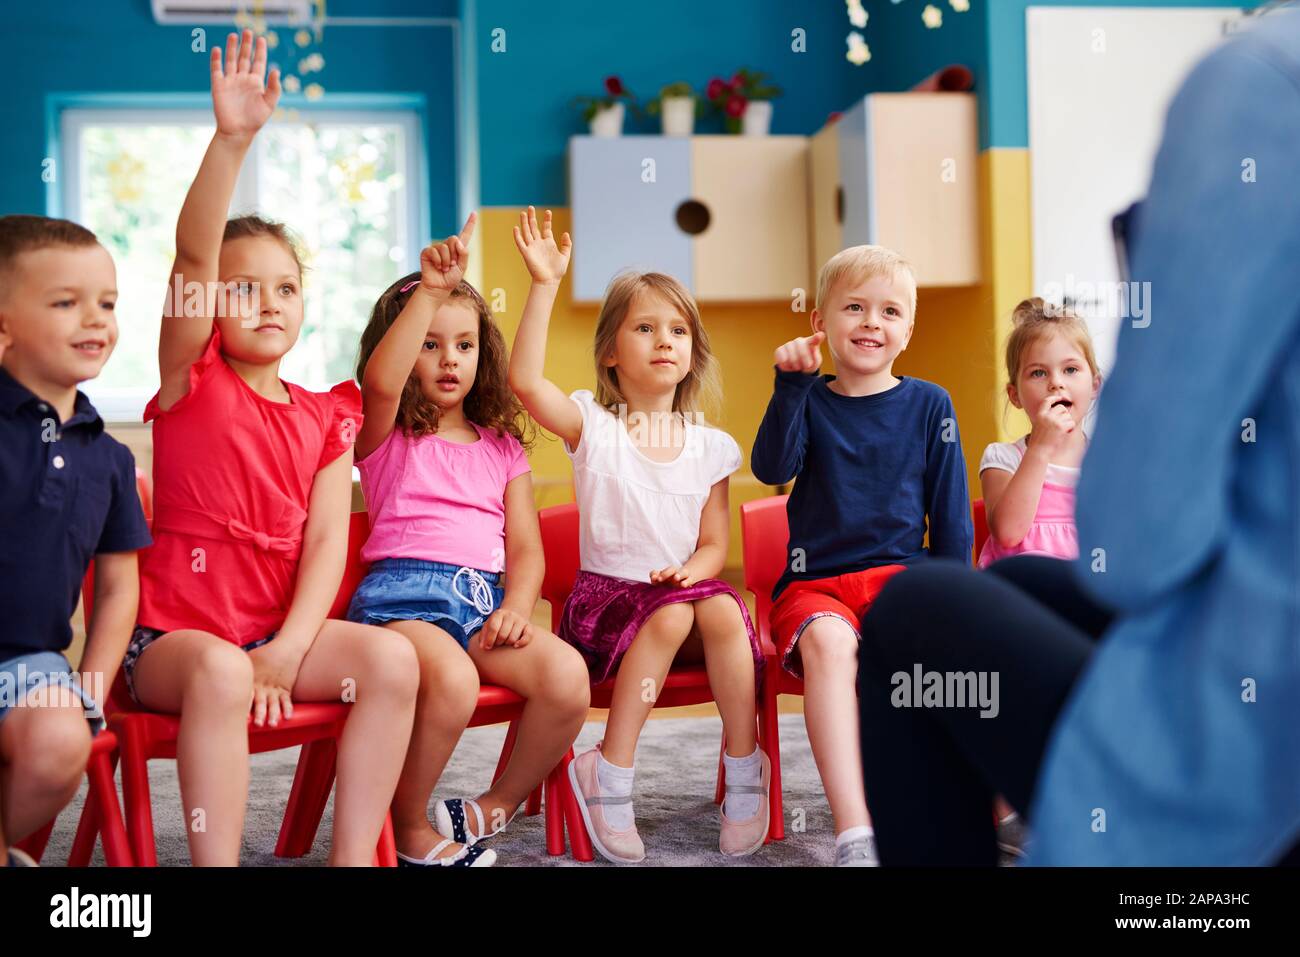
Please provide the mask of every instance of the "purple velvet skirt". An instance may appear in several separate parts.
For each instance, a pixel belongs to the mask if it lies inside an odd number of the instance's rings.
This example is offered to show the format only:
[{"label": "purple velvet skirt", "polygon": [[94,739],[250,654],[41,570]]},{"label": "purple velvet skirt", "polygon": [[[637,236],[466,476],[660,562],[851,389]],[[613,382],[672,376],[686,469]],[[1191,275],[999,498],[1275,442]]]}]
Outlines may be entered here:
[{"label": "purple velvet skirt", "polygon": [[722,594],[731,595],[739,606],[750,644],[754,662],[756,686],[762,681],[764,658],[746,606],[740,595],[726,582],[716,579],[703,580],[685,589],[675,585],[632,581],[580,570],[563,610],[558,635],[579,650],[587,663],[593,684],[599,684],[614,674],[620,661],[640,629],[656,610],[670,603],[699,600]]}]

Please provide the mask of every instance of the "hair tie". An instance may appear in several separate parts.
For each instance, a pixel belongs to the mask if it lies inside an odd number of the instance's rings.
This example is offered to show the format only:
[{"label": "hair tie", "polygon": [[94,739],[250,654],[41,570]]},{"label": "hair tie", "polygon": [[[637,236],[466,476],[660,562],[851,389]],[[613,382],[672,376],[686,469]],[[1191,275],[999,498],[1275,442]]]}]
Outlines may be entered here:
[{"label": "hair tie", "polygon": [[402,286],[399,290],[399,294],[404,293],[416,286],[422,280],[418,279],[414,279]]}]

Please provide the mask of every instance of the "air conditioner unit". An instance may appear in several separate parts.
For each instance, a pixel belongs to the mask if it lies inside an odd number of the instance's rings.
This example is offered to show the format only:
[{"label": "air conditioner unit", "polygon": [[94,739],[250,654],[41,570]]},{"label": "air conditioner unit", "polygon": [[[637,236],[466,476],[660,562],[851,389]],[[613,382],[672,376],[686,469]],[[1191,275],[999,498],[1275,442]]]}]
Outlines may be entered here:
[{"label": "air conditioner unit", "polygon": [[240,13],[250,16],[259,16],[269,24],[308,24],[311,20],[314,4],[311,0],[152,0],[152,10],[155,21],[163,25],[198,24],[231,24]]}]

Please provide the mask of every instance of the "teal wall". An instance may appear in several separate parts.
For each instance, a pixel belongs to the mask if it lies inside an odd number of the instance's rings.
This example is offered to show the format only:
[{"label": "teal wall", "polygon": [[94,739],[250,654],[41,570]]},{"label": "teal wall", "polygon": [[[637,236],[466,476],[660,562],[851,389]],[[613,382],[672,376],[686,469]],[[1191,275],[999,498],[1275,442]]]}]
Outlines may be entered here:
[{"label": "teal wall", "polygon": [[[9,3],[5,6],[6,90],[0,101],[0,121],[6,134],[0,153],[0,213],[42,214],[49,211],[41,164],[52,146],[46,127],[47,97],[51,94],[207,94],[208,84],[207,54],[191,52],[190,26],[159,26],[153,20],[149,0],[58,0],[54,2]],[[327,62],[319,80],[330,94],[406,93],[424,98],[429,122],[425,130],[429,184],[429,219],[433,235],[446,235],[457,223],[456,75],[455,0],[329,0],[330,17],[446,16],[449,23],[438,27],[341,26],[326,29],[321,50]],[[208,41],[224,36],[229,27],[206,25]],[[287,28],[279,28],[283,42],[289,39]]]},{"label": "teal wall", "polygon": [[[527,0],[461,0],[470,58],[475,64],[482,205],[566,204],[565,153],[568,137],[587,131],[573,97],[601,93],[604,76],[615,74],[644,102],[668,82],[685,79],[701,91],[711,76],[729,77],[740,66],[767,71],[785,94],[774,103],[774,134],[810,134],[866,92],[904,89],[943,65],[963,61],[979,71],[984,50],[983,9],[987,0],[971,0],[971,12],[956,14],[944,0],[945,26],[928,31],[921,22],[919,0],[865,0],[870,19],[864,32],[874,58],[859,68],[846,61],[846,38],[851,29],[844,0],[793,3],[788,0],[666,0],[639,4],[576,0],[549,7]],[[657,118],[629,119],[625,132],[658,132]],[[791,32],[798,27],[806,32],[806,53],[791,51]],[[505,30],[506,51],[492,52],[492,32],[498,28]],[[714,119],[696,128],[703,133],[721,129]]]}]

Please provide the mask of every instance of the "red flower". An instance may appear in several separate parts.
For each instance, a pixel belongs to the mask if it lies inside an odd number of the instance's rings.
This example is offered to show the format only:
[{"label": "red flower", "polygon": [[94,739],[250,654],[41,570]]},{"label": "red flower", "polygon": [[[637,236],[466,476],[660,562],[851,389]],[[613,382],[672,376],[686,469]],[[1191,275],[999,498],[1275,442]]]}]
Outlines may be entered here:
[{"label": "red flower", "polygon": [[748,102],[746,98],[737,94],[733,94],[727,101],[725,108],[727,115],[731,117],[740,117],[745,111]]},{"label": "red flower", "polygon": [[744,87],[744,76],[743,72],[737,72],[732,78],[729,85],[732,90],[738,92]]},{"label": "red flower", "polygon": [[608,94],[615,97],[623,95],[624,91],[623,85],[619,77],[615,76],[608,76],[604,82],[605,88]]},{"label": "red flower", "polygon": [[720,98],[727,89],[727,85],[719,78],[715,77],[709,81],[706,91],[706,99],[713,100]]}]

